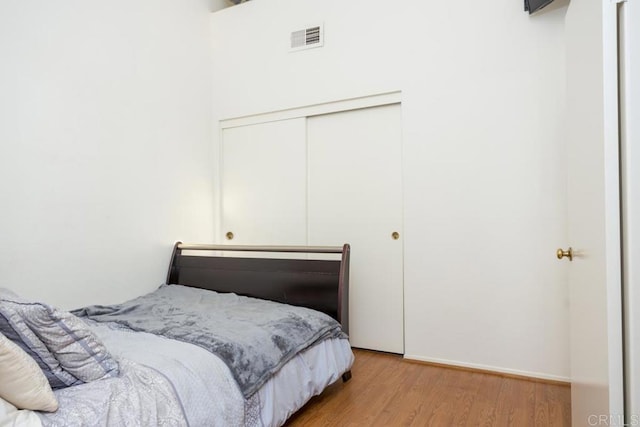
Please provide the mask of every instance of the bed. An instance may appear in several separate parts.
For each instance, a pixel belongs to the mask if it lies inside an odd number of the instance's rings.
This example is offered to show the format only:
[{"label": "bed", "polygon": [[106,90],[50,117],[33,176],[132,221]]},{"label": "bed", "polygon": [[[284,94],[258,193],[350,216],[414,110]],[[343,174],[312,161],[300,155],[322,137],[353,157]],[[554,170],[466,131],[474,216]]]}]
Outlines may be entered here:
[{"label": "bed", "polygon": [[[77,425],[260,426],[280,426],[312,397],[337,380],[349,381],[354,357],[348,341],[349,245],[331,247],[195,245],[178,242],[174,246],[165,283],[153,292],[123,303],[108,306],[94,305],[65,313],[43,303],[25,300],[5,288],[0,294],[0,425],[69,426]],[[233,252],[244,252],[243,256],[229,255]]]}]

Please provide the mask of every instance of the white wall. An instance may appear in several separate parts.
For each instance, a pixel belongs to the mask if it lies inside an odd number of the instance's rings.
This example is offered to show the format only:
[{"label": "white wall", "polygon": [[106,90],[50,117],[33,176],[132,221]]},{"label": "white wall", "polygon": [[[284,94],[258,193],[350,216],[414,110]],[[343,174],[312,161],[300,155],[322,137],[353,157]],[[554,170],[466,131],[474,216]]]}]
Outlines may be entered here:
[{"label": "white wall", "polygon": [[217,11],[230,6],[234,4],[227,0],[210,0],[210,10],[213,12]]},{"label": "white wall", "polygon": [[179,238],[188,241],[211,241],[212,233],[211,111],[210,2],[205,0],[178,1],[172,0],[105,1],[91,0],[29,1],[0,1],[0,237],[0,286],[65,307],[96,303],[117,302],[158,286],[164,279],[172,243]]},{"label": "white wall", "polygon": [[[565,264],[554,259],[555,249],[566,242],[566,178],[563,168],[563,120],[565,97],[564,7],[530,17],[523,12],[520,1],[396,2],[377,0],[258,0],[214,13],[212,20],[214,63],[214,122],[223,119],[396,90],[402,90],[404,155],[404,212],[406,355],[414,358],[564,379],[568,378],[568,308]],[[288,53],[289,32],[317,23],[325,22],[325,47],[292,54]]]}]

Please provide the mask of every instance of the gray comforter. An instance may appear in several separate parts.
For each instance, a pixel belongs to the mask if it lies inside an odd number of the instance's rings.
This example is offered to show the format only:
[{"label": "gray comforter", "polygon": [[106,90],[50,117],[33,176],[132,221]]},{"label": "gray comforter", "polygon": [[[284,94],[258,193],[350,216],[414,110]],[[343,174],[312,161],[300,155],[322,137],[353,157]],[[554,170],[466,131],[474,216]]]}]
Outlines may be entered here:
[{"label": "gray comforter", "polygon": [[121,304],[108,306],[92,306],[74,311],[76,315],[100,322],[116,322],[137,331],[143,331],[194,344],[204,348],[217,355],[227,364],[246,399],[252,396],[270,377],[299,352],[325,339],[345,336],[337,322],[325,314],[309,309],[230,294],[224,294],[177,285],[164,285],[154,292]]}]

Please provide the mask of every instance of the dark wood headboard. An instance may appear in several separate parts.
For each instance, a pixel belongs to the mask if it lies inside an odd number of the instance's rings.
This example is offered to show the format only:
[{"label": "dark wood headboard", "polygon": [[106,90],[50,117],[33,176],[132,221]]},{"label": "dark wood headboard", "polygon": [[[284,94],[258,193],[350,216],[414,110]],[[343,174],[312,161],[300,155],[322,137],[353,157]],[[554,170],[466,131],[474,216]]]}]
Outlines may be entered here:
[{"label": "dark wood headboard", "polygon": [[[178,241],[174,246],[166,282],[168,284],[177,284],[222,292],[232,292],[237,294],[311,308],[326,313],[341,323],[344,333],[349,332],[349,267],[350,247],[347,243],[341,247],[273,246],[243,246],[184,244]],[[332,253],[341,254],[341,260],[326,260],[238,257],[211,255],[211,251],[232,251],[278,253]],[[210,251],[197,255],[184,255],[182,251]]]}]

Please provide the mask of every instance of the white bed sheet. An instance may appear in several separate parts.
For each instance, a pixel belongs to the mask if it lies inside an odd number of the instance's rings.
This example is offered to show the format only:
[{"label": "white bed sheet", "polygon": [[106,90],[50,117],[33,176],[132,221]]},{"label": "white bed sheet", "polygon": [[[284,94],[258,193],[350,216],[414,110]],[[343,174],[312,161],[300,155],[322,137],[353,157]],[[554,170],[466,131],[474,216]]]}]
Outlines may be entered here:
[{"label": "white bed sheet", "polygon": [[264,426],[280,426],[295,412],[299,409],[312,397],[319,394],[329,385],[340,379],[343,373],[351,369],[354,359],[348,340],[344,339],[331,339],[319,343],[297,355],[282,368],[257,392],[260,403],[260,412],[261,420]]}]

